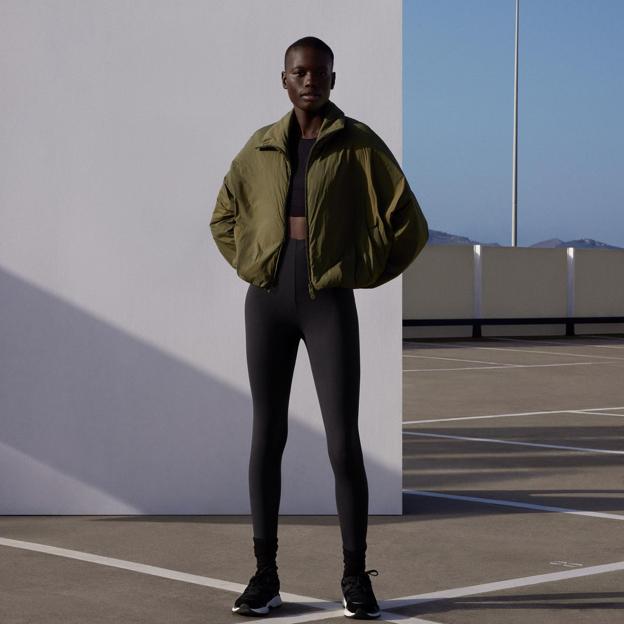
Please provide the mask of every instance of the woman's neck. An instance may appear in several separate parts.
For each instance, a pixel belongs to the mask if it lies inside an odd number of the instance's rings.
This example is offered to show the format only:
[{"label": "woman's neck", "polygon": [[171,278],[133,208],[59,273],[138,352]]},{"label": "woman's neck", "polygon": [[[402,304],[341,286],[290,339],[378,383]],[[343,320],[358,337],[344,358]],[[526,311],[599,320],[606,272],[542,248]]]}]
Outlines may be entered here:
[{"label": "woman's neck", "polygon": [[307,111],[301,109],[295,108],[295,116],[298,123],[298,129],[300,137],[306,139],[316,138],[319,132],[328,106],[327,102],[322,108],[312,114]]}]

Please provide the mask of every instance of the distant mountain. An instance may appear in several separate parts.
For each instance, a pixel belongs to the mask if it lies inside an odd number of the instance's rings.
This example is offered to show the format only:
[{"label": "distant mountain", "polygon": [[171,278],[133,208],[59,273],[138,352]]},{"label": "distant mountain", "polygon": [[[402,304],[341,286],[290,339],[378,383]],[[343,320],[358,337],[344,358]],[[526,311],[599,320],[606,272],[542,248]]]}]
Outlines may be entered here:
[{"label": "distant mountain", "polygon": [[[528,247],[543,248],[569,247],[582,248],[622,249],[622,247],[609,244],[589,238],[566,241],[556,238],[544,240],[533,244]],[[486,246],[492,246],[501,247],[500,243],[484,243],[473,240],[467,237],[431,229],[429,231],[430,237],[427,244],[434,245],[473,245],[478,244]]]},{"label": "distant mountain", "polygon": [[430,237],[427,244],[434,245],[470,245],[481,244],[491,246],[502,246],[497,243],[480,243],[466,237],[430,229],[429,232]]},{"label": "distant mountain", "polygon": [[606,243],[589,238],[566,241],[556,238],[552,239],[549,239],[535,243],[530,247],[550,248],[563,247],[586,248],[598,248],[621,249],[621,247],[610,245]]}]

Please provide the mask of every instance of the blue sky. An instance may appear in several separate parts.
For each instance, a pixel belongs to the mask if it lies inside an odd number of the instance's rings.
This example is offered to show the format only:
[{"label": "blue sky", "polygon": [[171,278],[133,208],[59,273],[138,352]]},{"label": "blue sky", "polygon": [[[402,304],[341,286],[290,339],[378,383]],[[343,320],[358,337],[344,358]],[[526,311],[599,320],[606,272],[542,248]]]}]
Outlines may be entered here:
[{"label": "blue sky", "polygon": [[[524,246],[549,238],[592,238],[624,248],[624,0],[520,0],[518,156],[518,245]],[[404,120],[403,167],[432,228],[470,237],[475,240],[511,245],[513,105],[515,0],[403,0],[403,100]]]}]

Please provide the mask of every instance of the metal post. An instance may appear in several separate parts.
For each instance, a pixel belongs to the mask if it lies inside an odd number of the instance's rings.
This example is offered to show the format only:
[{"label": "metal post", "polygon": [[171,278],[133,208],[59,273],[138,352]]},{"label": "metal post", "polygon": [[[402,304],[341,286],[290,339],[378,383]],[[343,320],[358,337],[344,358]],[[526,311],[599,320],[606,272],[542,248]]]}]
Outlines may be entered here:
[{"label": "metal post", "polygon": [[473,246],[473,323],[472,338],[481,337],[482,334],[481,329],[482,307],[482,262],[481,253],[482,251],[480,243]]},{"label": "metal post", "polygon": [[567,247],[567,300],[566,313],[567,317],[566,322],[566,336],[575,336],[575,327],[574,322],[571,320],[574,316],[575,312],[575,293],[574,289],[575,285],[575,272],[574,251],[574,247]]},{"label": "metal post", "polygon": [[517,152],[518,116],[518,55],[519,33],[519,0],[516,0],[515,33],[515,56],[514,79],[514,124],[513,147],[512,193],[512,246],[517,247]]}]

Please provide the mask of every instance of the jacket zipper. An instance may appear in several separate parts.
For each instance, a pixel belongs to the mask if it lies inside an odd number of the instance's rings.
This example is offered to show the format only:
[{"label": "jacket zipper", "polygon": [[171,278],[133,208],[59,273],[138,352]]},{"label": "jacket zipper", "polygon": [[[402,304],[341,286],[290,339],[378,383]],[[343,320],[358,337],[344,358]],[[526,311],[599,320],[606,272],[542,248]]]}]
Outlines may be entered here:
[{"label": "jacket zipper", "polygon": [[[311,299],[316,299],[316,289],[313,287],[311,279],[311,268],[309,246],[309,235],[307,208],[308,203],[307,199],[307,177],[309,165],[314,148],[319,144],[318,138],[310,149],[306,163],[304,175],[305,194],[304,201],[304,209],[306,220],[306,250],[308,269],[308,289]],[[279,151],[283,153],[286,159],[288,171],[288,180],[286,198],[282,210],[285,227],[284,237],[280,246],[278,253],[278,258],[275,269],[272,283],[266,289],[267,293],[271,291],[275,281],[279,264],[279,260],[284,243],[285,238],[287,235],[287,225],[285,217],[286,209],[286,203],[288,196],[288,191],[290,188],[290,178],[292,174],[288,153],[284,151],[281,147],[275,146]],[[321,140],[327,137],[323,136]]]},{"label": "jacket zipper", "polygon": [[310,149],[306,163],[304,175],[304,211],[306,219],[306,248],[308,271],[308,289],[311,299],[316,299],[316,293],[311,281],[311,268],[309,246],[309,241],[308,212],[307,208],[308,204],[308,193],[307,195],[308,186],[307,182],[308,168],[311,159],[312,153],[318,142],[318,138],[313,144]]},{"label": "jacket zipper", "polygon": [[[271,284],[266,288],[268,294],[270,292],[275,283],[281,254],[287,234],[287,222],[285,217],[286,209],[286,205],[288,197],[288,192],[290,188],[290,180],[292,172],[290,163],[287,154],[285,154],[286,158],[286,163],[288,171],[287,182],[287,190],[286,195],[282,209],[283,220],[284,226],[283,238],[278,251],[278,255],[273,277]],[[282,149],[279,150],[284,153]]]}]

